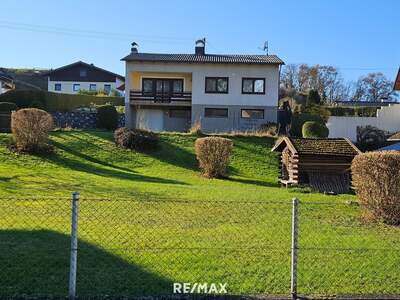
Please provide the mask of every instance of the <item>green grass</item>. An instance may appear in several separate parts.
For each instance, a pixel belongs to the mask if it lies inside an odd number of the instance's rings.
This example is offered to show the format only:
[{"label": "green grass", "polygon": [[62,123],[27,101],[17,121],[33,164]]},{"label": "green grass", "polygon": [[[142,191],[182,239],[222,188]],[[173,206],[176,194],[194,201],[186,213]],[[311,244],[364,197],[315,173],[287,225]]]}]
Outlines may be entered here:
[{"label": "green grass", "polygon": [[291,200],[295,195],[301,199],[300,209],[299,292],[306,294],[321,294],[398,293],[400,254],[400,229],[379,224],[366,226],[360,222],[360,211],[354,195],[328,196],[301,189],[285,189],[277,186],[278,160],[276,154],[270,152],[274,139],[264,137],[233,137],[234,151],[229,171],[229,179],[204,179],[199,174],[193,148],[195,137],[183,134],[161,134],[161,148],[150,154],[142,154],[116,148],[110,132],[69,131],[52,133],[51,140],[56,149],[55,154],[43,157],[13,154],[6,148],[10,135],[0,134],[0,221],[0,294],[65,295],[67,290],[70,218],[70,196],[72,191],[79,191],[81,195],[80,203],[78,269],[78,295],[98,294],[141,295],[172,293],[172,282],[227,282],[229,294],[288,294],[290,288]]}]

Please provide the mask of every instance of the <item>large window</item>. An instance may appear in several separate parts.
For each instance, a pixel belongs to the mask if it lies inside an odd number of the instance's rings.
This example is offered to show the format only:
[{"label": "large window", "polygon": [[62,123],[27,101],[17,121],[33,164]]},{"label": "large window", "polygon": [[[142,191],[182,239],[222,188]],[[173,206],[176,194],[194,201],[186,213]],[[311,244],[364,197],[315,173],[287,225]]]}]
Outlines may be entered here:
[{"label": "large window", "polygon": [[264,110],[262,109],[242,109],[241,112],[241,117],[247,119],[264,119]]},{"label": "large window", "polygon": [[56,83],[54,87],[54,90],[57,91],[61,91],[62,85],[61,87],[61,83]]},{"label": "large window", "polygon": [[80,91],[80,84],[73,84],[73,91],[77,92]]},{"label": "large window", "polygon": [[242,93],[245,94],[265,94],[265,78],[243,78],[242,81]]},{"label": "large window", "polygon": [[89,91],[96,91],[96,84],[90,84],[89,87]]},{"label": "large window", "polygon": [[111,92],[111,85],[109,84],[104,84],[104,91],[107,95],[108,94]]},{"label": "large window", "polygon": [[205,108],[205,114],[204,112],[205,117],[210,118],[227,118],[228,116],[228,109],[226,108]]},{"label": "large window", "polygon": [[142,91],[145,93],[149,93],[153,94],[158,93],[166,94],[177,93],[182,93],[184,84],[183,83],[183,79],[174,79],[154,78],[143,78],[142,83]]},{"label": "large window", "polygon": [[206,77],[205,80],[205,92],[208,93],[228,93],[229,78],[227,77]]}]

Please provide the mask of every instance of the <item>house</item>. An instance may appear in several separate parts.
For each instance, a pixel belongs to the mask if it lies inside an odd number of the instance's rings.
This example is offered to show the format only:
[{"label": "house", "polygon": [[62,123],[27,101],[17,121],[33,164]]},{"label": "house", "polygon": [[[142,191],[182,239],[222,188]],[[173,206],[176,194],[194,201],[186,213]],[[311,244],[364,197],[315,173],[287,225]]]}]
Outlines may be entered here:
[{"label": "house", "polygon": [[285,185],[300,185],[307,184],[318,191],[340,193],[344,193],[348,191],[350,187],[350,169],[353,158],[361,152],[354,144],[347,139],[343,138],[329,139],[296,138],[288,137],[283,137],[278,140],[272,150],[281,153],[280,160],[280,170],[281,168],[280,182]]},{"label": "house", "polygon": [[44,74],[47,78],[47,83],[48,91],[51,92],[69,94],[75,94],[83,90],[92,92],[103,91],[108,94],[113,90],[117,89],[124,84],[125,80],[123,76],[114,73],[100,68],[92,64],[88,64],[80,61],[74,63],[52,70]]},{"label": "house", "polygon": [[187,131],[193,124],[199,124],[204,132],[220,132],[254,130],[262,124],[269,122],[276,122],[280,68],[284,62],[275,55],[228,55],[206,54],[205,49],[205,40],[198,40],[193,54],[172,54],[142,53],[138,51],[137,44],[133,43],[131,53],[122,59],[126,64],[125,101],[126,125],[131,128],[142,128],[154,131]]},{"label": "house", "polygon": [[14,89],[15,87],[15,85],[12,77],[2,72],[0,72],[0,94],[2,94],[9,91]]},{"label": "house", "polygon": [[394,85],[394,86],[393,90],[400,91],[400,68],[399,68],[396,78]]}]

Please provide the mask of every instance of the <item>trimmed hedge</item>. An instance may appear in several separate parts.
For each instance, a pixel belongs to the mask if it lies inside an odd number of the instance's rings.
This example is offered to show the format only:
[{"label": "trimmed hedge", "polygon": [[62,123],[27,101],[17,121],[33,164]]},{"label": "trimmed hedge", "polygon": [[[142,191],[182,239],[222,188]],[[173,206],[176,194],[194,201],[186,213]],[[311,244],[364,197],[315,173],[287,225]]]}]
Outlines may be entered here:
[{"label": "trimmed hedge", "polygon": [[111,130],[115,130],[118,126],[118,113],[115,107],[109,104],[98,106],[97,107],[97,127],[103,129]]},{"label": "trimmed hedge", "polygon": [[233,143],[230,139],[218,137],[205,137],[203,138],[198,138],[195,142],[195,148],[196,156],[199,162],[199,165],[203,175],[208,178],[217,178],[224,177],[228,166],[230,157],[233,149]]},{"label": "trimmed hedge", "polygon": [[327,128],[325,124],[323,124],[313,121],[308,121],[303,124],[302,130],[302,134],[303,138],[324,138],[328,137],[329,133],[329,129]]},{"label": "trimmed hedge", "polygon": [[7,102],[0,102],[0,132],[7,132],[5,133],[11,132],[11,113],[12,111],[16,111],[18,108],[15,103]]},{"label": "trimmed hedge", "polygon": [[155,150],[159,147],[159,136],[155,133],[149,131],[138,129],[133,129],[133,130],[123,127],[118,129],[114,132],[114,136],[115,144],[120,147],[124,148],[138,151],[143,152]]},{"label": "trimmed hedge", "polygon": [[325,107],[330,113],[333,116],[355,116],[370,117],[374,117],[376,116],[377,108],[375,107],[346,107],[338,106],[336,107]]},{"label": "trimmed hedge", "polygon": [[383,151],[381,152],[370,152],[358,155],[353,160],[351,169],[352,173],[353,184],[363,209],[363,215],[366,221],[371,220],[382,221],[388,224],[396,225],[400,225],[400,152],[396,151]]},{"label": "trimmed hedge", "polygon": [[304,123],[308,121],[314,121],[321,124],[325,124],[322,118],[318,115],[311,114],[307,113],[294,113],[292,116],[292,120],[290,132],[290,135],[296,137],[302,137],[302,128]]},{"label": "trimmed hedge", "polygon": [[101,105],[109,103],[116,106],[120,106],[124,105],[124,97],[104,97],[87,95],[65,94],[61,94],[44,91],[28,90],[27,91],[21,90],[14,90],[0,95],[0,102],[11,102],[16,104],[20,108],[40,107],[50,112],[59,111],[64,112],[71,111],[77,108],[92,105],[90,104]]}]

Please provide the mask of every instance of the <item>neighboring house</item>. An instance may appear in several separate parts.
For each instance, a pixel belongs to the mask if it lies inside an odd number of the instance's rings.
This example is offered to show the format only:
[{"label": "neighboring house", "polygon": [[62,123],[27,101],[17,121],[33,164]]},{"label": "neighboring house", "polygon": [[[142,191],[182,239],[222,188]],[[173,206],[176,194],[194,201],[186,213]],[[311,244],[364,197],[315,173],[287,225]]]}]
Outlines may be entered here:
[{"label": "neighboring house", "polygon": [[82,90],[95,92],[98,91],[102,91],[109,93],[123,85],[125,80],[123,76],[111,72],[97,67],[92,64],[88,64],[81,61],[55,69],[43,75],[47,76],[48,86],[48,91],[50,92],[70,94],[75,94]]},{"label": "neighboring house", "polygon": [[400,102],[400,68],[399,68],[394,84],[393,90],[391,94],[389,95],[389,99],[392,101]]},{"label": "neighboring house", "polygon": [[284,62],[275,55],[227,55],[205,54],[205,41],[200,40],[196,42],[195,54],[170,54],[140,53],[134,43],[129,55],[122,59],[126,64],[125,103],[126,123],[129,128],[142,128],[157,131],[186,131],[193,125],[197,123],[201,124],[202,130],[208,132],[226,132],[236,130],[240,131],[257,129],[260,125],[269,122],[276,122],[277,114],[280,67]]},{"label": "neighboring house", "polygon": [[284,137],[279,139],[271,151],[281,152],[280,167],[281,171],[280,182],[285,185],[300,185],[307,184],[319,191],[323,192],[346,193],[350,187],[350,169],[353,158],[361,152],[354,144],[347,139],[342,138],[334,139],[314,139]]},{"label": "neighboring house", "polygon": [[2,72],[0,72],[0,94],[2,94],[9,91],[14,89],[15,87],[15,85],[12,77]]}]

